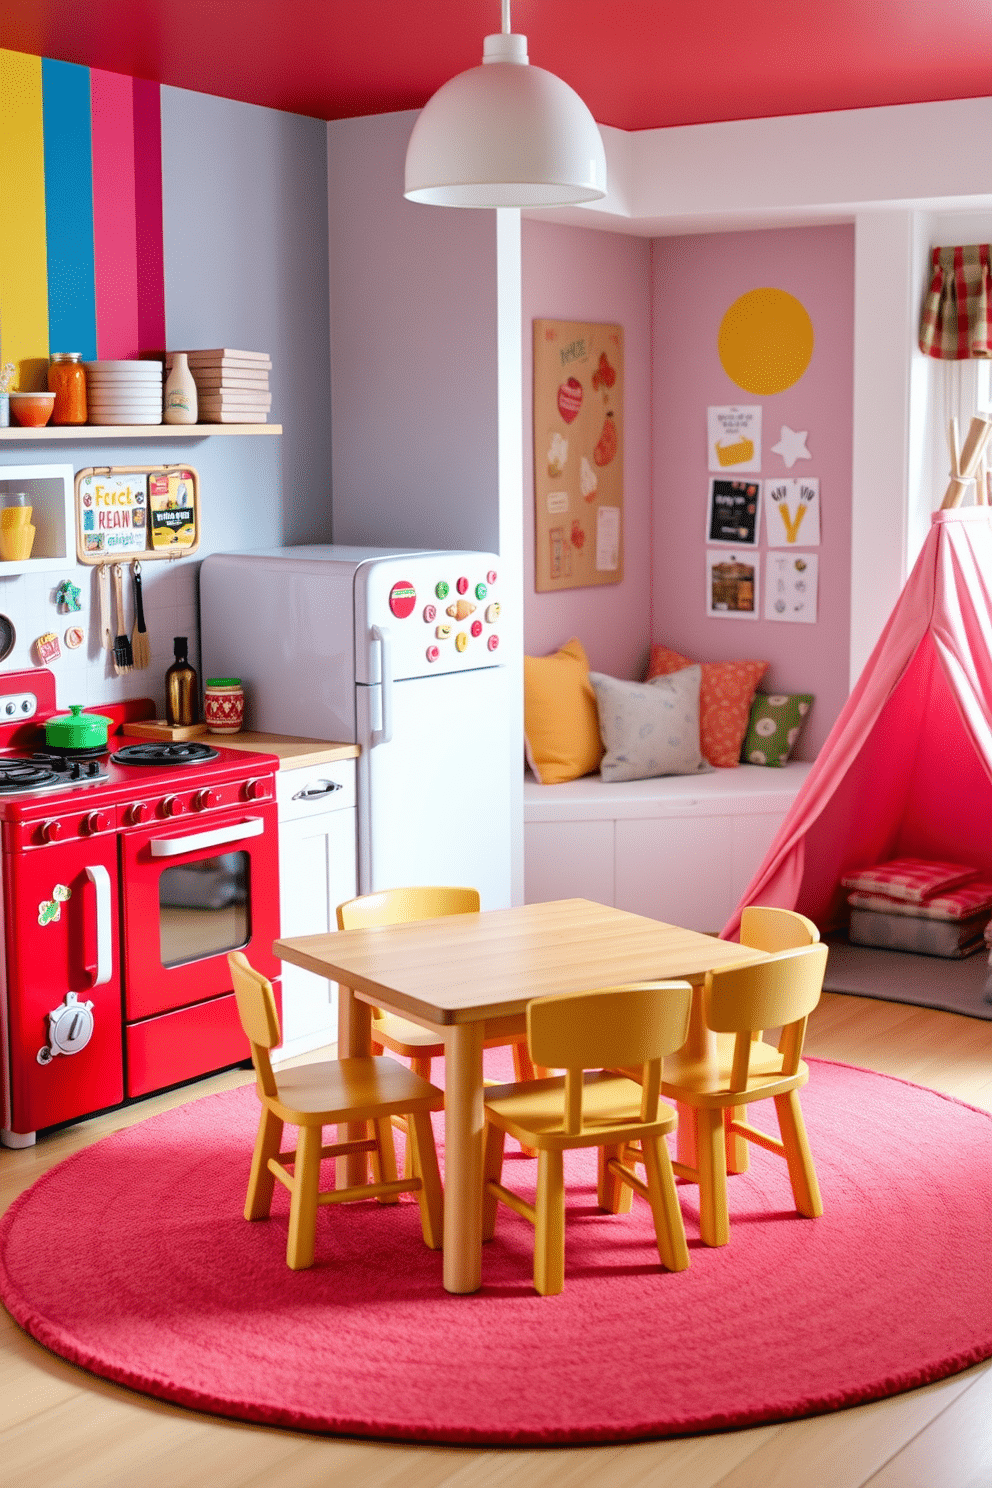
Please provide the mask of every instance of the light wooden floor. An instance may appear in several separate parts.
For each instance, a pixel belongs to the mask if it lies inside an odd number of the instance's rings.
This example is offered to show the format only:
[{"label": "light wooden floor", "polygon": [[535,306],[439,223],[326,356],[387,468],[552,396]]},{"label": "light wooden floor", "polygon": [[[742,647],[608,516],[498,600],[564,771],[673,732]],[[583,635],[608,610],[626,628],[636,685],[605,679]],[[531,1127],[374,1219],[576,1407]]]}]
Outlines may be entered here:
[{"label": "light wooden floor", "polygon": [[[39,1348],[0,1310],[0,1481],[12,1488],[227,1488],[264,1484],[268,1488],[307,1488],[311,1485],[405,1488],[519,1488],[648,1485],[652,1488],[886,1488],[988,1488],[992,1481],[992,1365],[985,1365],[921,1390],[829,1416],[724,1434],[613,1447],[536,1450],[412,1447],[323,1438],[229,1422],[165,1405],[87,1375]],[[992,1110],[992,1023],[907,1006],[826,994],[813,1017],[807,1052],[903,1076]],[[107,1133],[191,1098],[188,1090],[81,1124],[28,1150],[0,1153],[0,1201],[5,1206],[49,1166]],[[239,1071],[194,1087],[202,1095],[251,1078]],[[66,1235],[66,1261],[86,1238]]]}]

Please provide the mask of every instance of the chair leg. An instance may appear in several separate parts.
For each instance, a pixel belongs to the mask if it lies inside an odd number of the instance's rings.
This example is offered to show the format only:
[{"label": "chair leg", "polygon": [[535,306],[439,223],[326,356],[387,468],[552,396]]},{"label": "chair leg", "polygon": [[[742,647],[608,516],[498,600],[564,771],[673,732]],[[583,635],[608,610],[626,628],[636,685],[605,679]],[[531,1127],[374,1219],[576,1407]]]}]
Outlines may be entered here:
[{"label": "chair leg", "polygon": [[667,1145],[662,1137],[643,1141],[641,1145],[660,1258],[668,1271],[681,1271],[689,1266],[690,1260],[685,1237],[684,1226]]},{"label": "chair leg", "polygon": [[697,1152],[698,1158],[701,1238],[708,1246],[722,1246],[729,1242],[729,1220],[727,1198],[725,1132],[722,1109],[699,1108],[697,1112]]},{"label": "chair leg", "polygon": [[305,1269],[313,1264],[315,1248],[315,1230],[320,1171],[322,1132],[321,1127],[301,1127],[299,1130],[290,1208],[287,1263],[291,1269]]},{"label": "chair leg", "polygon": [[420,1177],[421,1187],[417,1194],[420,1207],[422,1230],[425,1245],[434,1250],[442,1249],[443,1239],[443,1198],[432,1124],[429,1113],[422,1112],[408,1115],[408,1145],[415,1174]]},{"label": "chair leg", "polygon": [[616,1214],[629,1213],[632,1207],[633,1197],[633,1190],[608,1169],[607,1165],[610,1159],[624,1160],[625,1147],[621,1146],[601,1146],[598,1150],[597,1201],[600,1207],[608,1212]]},{"label": "chair leg", "polygon": [[[738,1136],[726,1130],[725,1136],[726,1150],[726,1164],[728,1173],[742,1173],[748,1171],[750,1164],[750,1146],[746,1139]],[[725,1113],[725,1128],[729,1126],[730,1121],[742,1121],[746,1119],[746,1107],[729,1108]]]},{"label": "chair leg", "polygon": [[498,1199],[488,1188],[490,1182],[499,1183],[501,1179],[505,1140],[505,1132],[491,1122],[487,1122],[483,1178],[483,1206],[482,1235],[483,1241],[492,1239],[495,1231],[498,1206]]},{"label": "chair leg", "polygon": [[[537,1076],[526,1043],[519,1042],[512,1045],[512,1052],[514,1072],[514,1078],[517,1083],[534,1080]],[[520,1149],[522,1154],[530,1158],[536,1157],[537,1153],[536,1149],[520,1143]]]},{"label": "chair leg", "polygon": [[563,1159],[561,1151],[541,1150],[538,1155],[538,1171],[535,1207],[536,1211],[534,1269],[534,1288],[541,1295],[557,1295],[563,1290],[565,1237],[564,1232],[564,1202]]},{"label": "chair leg", "polygon": [[275,1181],[274,1175],[268,1167],[269,1158],[278,1157],[282,1138],[283,1124],[266,1106],[262,1108],[252,1161],[244,1211],[244,1218],[250,1221],[269,1217]]},{"label": "chair leg", "polygon": [[[397,1173],[395,1151],[392,1134],[392,1123],[388,1117],[374,1122],[373,1126],[377,1147],[373,1160],[377,1181],[383,1183],[396,1181]],[[399,1195],[378,1196],[378,1203],[385,1205],[391,1205],[399,1203]],[[408,1134],[407,1144],[409,1152],[410,1143]]]},{"label": "chair leg", "polygon": [[[411,1138],[409,1123],[409,1118],[400,1118],[395,1124],[406,1130],[406,1140],[403,1173],[404,1178],[409,1178],[415,1176],[415,1170],[413,1164],[413,1144]],[[419,1056],[412,1056],[410,1065],[412,1072],[429,1082],[431,1078],[432,1059]]]},{"label": "chair leg", "polygon": [[793,1193],[798,1212],[807,1217],[820,1217],[823,1213],[823,1205],[797,1092],[793,1090],[774,1098]]}]

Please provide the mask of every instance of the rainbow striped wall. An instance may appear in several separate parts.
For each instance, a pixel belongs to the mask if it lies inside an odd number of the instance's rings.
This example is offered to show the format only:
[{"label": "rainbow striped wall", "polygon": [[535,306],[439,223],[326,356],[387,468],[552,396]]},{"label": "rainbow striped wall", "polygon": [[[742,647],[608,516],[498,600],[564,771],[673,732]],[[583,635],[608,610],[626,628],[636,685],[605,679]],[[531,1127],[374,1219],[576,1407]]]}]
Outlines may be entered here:
[{"label": "rainbow striped wall", "polygon": [[20,388],[44,387],[49,353],[81,350],[84,359],[125,358],[165,348],[160,89],[156,83],[0,49],[0,361],[18,366]]}]

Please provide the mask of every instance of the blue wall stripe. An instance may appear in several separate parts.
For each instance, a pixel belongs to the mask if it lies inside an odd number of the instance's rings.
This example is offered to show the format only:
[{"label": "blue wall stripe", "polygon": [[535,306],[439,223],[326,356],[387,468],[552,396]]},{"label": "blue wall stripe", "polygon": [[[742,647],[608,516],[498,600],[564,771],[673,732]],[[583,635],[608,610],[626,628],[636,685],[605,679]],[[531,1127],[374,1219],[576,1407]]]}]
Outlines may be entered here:
[{"label": "blue wall stripe", "polygon": [[81,351],[85,361],[97,358],[91,134],[90,77],[88,68],[55,60],[42,59],[42,75],[49,322],[49,346],[51,351]]}]

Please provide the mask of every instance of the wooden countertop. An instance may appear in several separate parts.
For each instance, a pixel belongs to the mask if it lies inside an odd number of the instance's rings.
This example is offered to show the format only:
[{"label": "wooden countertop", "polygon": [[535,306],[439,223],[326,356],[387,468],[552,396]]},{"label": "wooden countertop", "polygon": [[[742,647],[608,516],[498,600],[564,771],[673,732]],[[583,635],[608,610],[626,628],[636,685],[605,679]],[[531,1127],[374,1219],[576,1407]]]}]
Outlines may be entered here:
[{"label": "wooden countertop", "polygon": [[229,736],[217,735],[211,736],[220,747],[279,756],[281,770],[291,770],[338,760],[358,757],[361,748],[355,744],[307,739],[268,733],[247,731]]},{"label": "wooden countertop", "polygon": [[246,731],[230,735],[221,734],[211,735],[204,724],[175,728],[160,720],[150,720],[125,722],[121,729],[122,734],[131,737],[160,740],[178,740],[200,739],[213,742],[219,747],[278,756],[281,769],[291,770],[350,758],[357,758],[361,748],[355,744],[304,738],[261,732]]}]

